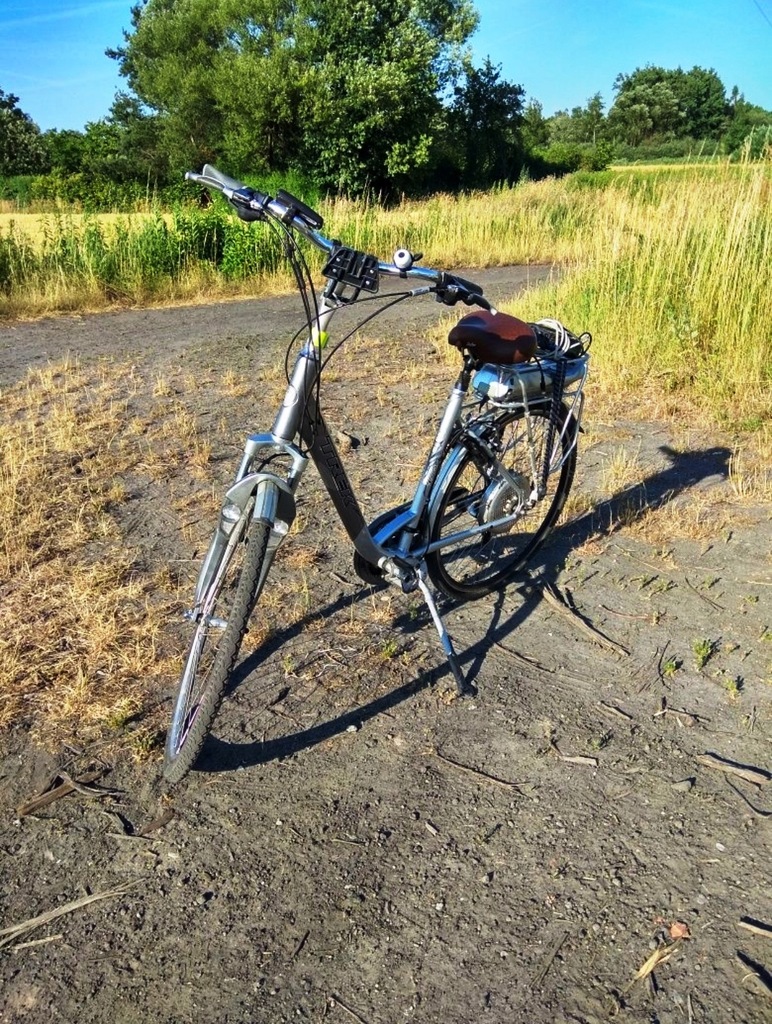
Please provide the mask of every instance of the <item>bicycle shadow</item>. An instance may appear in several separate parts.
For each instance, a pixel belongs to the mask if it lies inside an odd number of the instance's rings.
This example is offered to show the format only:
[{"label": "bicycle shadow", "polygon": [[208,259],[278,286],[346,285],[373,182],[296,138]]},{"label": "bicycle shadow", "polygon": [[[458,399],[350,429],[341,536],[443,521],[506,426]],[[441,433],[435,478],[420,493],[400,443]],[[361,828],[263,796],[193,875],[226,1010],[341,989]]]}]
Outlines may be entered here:
[{"label": "bicycle shadow", "polygon": [[703,481],[718,476],[722,481],[729,479],[729,463],[732,453],[730,449],[718,446],[696,451],[680,452],[667,445],[661,445],[658,450],[671,461],[668,466],[651,474],[641,481],[623,488],[610,497],[599,502],[586,512],[555,530],[549,542],[551,551],[557,546],[563,554],[595,537],[610,537],[625,526],[632,525],[649,513],[663,507]]},{"label": "bicycle shadow", "polygon": [[[490,623],[483,636],[457,653],[468,680],[472,682],[479,676],[490,646],[507,638],[530,616],[542,599],[541,584],[555,581],[569,551],[593,539],[607,538],[655,509],[665,506],[685,492],[711,477],[728,479],[731,451],[723,446],[684,453],[663,445],[659,450],[671,460],[668,466],[651,474],[638,484],[623,488],[578,517],[556,528],[544,549],[539,572],[525,574],[521,581],[514,581],[507,590],[517,590],[523,602],[510,614],[503,618],[504,591],[499,594],[493,606]],[[315,725],[276,738],[240,743],[209,735],[196,767],[197,771],[212,773],[250,767],[291,756],[343,733],[352,726],[359,728],[366,722],[395,707],[450,675],[449,665],[441,661],[437,666],[386,694]],[[354,594],[342,595],[322,608],[278,632],[240,664],[228,692],[242,684],[283,647],[301,634],[311,619],[332,616],[366,599],[374,589],[364,586]],[[428,611],[424,608],[417,615],[406,612],[395,619],[394,630],[408,636],[432,627]],[[445,602],[441,610],[448,611],[459,606],[460,602]]]}]

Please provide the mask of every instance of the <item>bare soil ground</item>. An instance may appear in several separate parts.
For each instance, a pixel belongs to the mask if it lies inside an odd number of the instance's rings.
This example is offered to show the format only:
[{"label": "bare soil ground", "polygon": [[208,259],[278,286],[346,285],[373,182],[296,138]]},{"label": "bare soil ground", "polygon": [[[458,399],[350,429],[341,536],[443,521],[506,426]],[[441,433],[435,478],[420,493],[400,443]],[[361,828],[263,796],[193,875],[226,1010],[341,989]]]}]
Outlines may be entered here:
[{"label": "bare soil ground", "polygon": [[[140,761],[102,743],[38,749],[22,726],[3,737],[0,753],[3,927],[128,883],[129,889],[64,915],[0,948],[0,1021],[130,1024],[279,1024],[283,1022],[590,1024],[613,1019],[630,1024],[759,1024],[772,1018],[772,940],[737,926],[743,918],[772,924],[772,745],[772,624],[769,508],[737,497],[729,482],[729,446],[687,424],[598,421],[589,384],[584,443],[570,512],[527,576],[494,598],[444,609],[464,665],[480,692],[471,703],[449,699],[449,673],[427,614],[412,598],[364,587],[353,572],[343,534],[311,471],[303,484],[299,531],[288,543],[246,642],[246,659],[196,771],[171,794],[161,784],[158,752]],[[278,389],[263,381],[282,360],[289,299],[279,298],[209,307],[114,313],[6,326],[0,329],[0,379],[5,384],[62,355],[133,362],[142,376],[189,406],[213,446],[205,480],[192,478],[185,449],[154,486],[130,493],[121,517],[126,544],[141,550],[149,570],[172,564],[187,599],[216,509],[215,496],[234,470],[245,431],[270,426]],[[334,363],[325,404],[330,420],[355,441],[346,457],[366,511],[374,516],[407,494],[453,374],[422,329],[438,316],[434,303],[414,302],[351,343]],[[16,808],[64,770],[77,779],[107,759],[112,798],[94,799],[79,791],[21,818]],[[509,269],[479,274],[494,300],[526,282],[527,273]],[[545,584],[554,584],[573,610],[545,598]],[[154,713],[168,717],[171,683]],[[756,771],[727,773],[727,761]],[[647,978],[635,973],[660,959]]]}]

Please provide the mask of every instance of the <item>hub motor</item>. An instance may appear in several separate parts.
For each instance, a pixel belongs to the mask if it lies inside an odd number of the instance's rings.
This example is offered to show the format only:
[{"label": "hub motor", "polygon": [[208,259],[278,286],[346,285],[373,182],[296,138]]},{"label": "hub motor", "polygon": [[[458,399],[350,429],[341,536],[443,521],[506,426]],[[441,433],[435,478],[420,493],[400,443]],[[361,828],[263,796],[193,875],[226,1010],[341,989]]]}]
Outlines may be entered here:
[{"label": "hub motor", "polygon": [[[506,516],[515,515],[523,509],[529,501],[532,489],[530,481],[524,474],[514,474],[516,486],[512,486],[509,481],[500,478],[496,479],[489,484],[484,493],[477,512],[477,518],[480,525],[491,522]],[[490,531],[494,535],[504,533],[510,530],[512,523],[499,525]]]}]

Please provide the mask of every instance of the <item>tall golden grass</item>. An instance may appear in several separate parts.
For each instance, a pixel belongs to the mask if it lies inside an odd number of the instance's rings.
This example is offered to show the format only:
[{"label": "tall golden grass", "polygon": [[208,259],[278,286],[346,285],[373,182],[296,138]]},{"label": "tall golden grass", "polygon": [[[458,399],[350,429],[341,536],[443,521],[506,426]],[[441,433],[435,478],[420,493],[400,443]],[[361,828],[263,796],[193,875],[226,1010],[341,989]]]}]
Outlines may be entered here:
[{"label": "tall golden grass", "polygon": [[606,389],[616,389],[630,407],[647,389],[671,394],[670,411],[677,411],[681,401],[697,406],[719,422],[749,428],[769,424],[772,411],[772,183],[768,166],[746,165],[685,173],[643,189],[638,178],[596,193],[580,193],[570,214],[576,226],[571,239],[572,253],[564,249],[561,259],[565,270],[558,281],[529,295],[517,305],[521,316],[554,315],[576,328],[591,330],[596,338],[596,363]]},{"label": "tall golden grass", "polygon": [[[772,358],[769,324],[772,311],[772,182],[768,163],[718,164],[608,172],[519,185],[486,193],[405,201],[393,208],[342,199],[327,202],[322,209],[329,234],[385,258],[400,244],[424,253],[423,262],[446,268],[538,263],[560,267],[559,282],[518,305],[520,313],[553,315],[597,335],[596,362],[608,384],[627,394],[654,380],[678,398],[687,395],[715,415],[751,425],[768,417]],[[262,227],[242,225],[230,212],[219,208],[129,219],[62,218],[36,223],[37,239],[29,238],[18,224],[0,231],[0,314],[34,314],[58,309],[99,308],[117,302],[133,304],[207,299],[292,286],[280,272],[281,254]]]}]

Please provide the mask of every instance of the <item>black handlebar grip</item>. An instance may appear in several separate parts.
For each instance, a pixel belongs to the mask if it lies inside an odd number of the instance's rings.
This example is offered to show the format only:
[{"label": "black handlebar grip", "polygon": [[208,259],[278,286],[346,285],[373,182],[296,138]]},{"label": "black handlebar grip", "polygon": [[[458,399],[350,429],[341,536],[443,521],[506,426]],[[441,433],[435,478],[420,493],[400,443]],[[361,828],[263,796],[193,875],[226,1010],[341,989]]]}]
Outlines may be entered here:
[{"label": "black handlebar grip", "polygon": [[483,288],[478,284],[460,277],[454,274],[448,274],[447,276],[449,281],[457,284],[464,290],[475,295],[483,295]]},{"label": "black handlebar grip", "polygon": [[490,312],[492,309],[491,303],[479,292],[471,293],[463,300],[466,305],[475,305]]},{"label": "black handlebar grip", "polygon": [[315,230],[320,230],[323,226],[324,222],[322,217],[311,208],[291,194],[283,190],[278,190],[276,194],[276,200],[283,205],[286,206],[293,216],[298,216],[311,228]]}]

